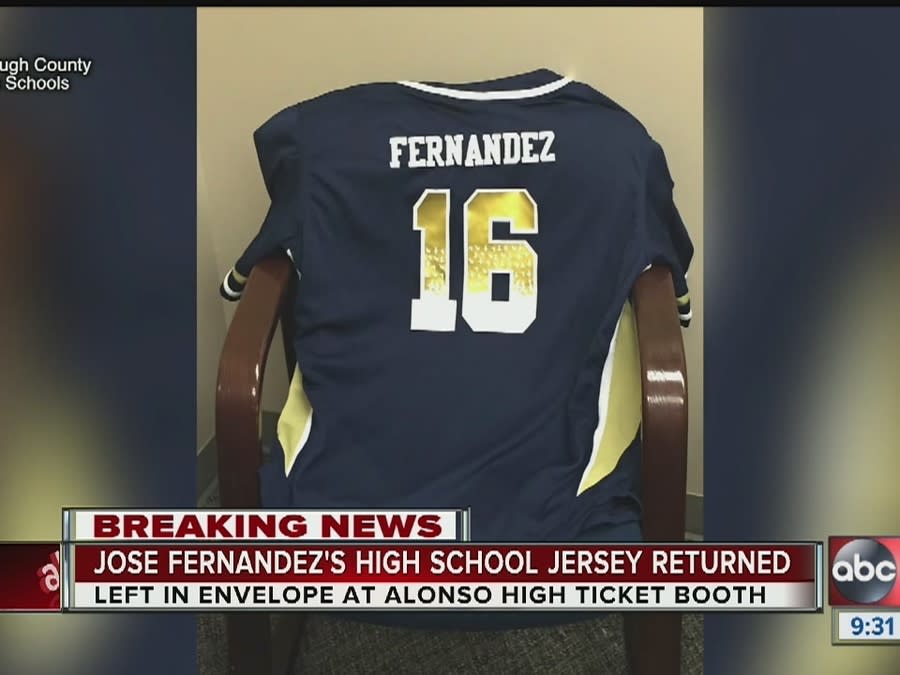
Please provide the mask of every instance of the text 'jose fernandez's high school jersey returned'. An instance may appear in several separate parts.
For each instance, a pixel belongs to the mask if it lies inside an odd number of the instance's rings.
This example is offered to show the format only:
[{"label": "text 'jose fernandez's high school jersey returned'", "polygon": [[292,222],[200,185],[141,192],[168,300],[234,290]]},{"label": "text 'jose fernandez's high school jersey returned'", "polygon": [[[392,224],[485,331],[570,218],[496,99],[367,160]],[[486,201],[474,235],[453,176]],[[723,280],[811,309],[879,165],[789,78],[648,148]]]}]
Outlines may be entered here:
[{"label": "text 'jose fernandez's high school jersey returned'", "polygon": [[266,256],[287,251],[300,274],[296,304],[298,366],[278,427],[277,463],[263,470],[263,505],[326,508],[470,508],[474,540],[567,540],[586,528],[638,520],[640,381],[634,319],[628,299],[634,282],[649,265],[660,264],[671,268],[684,322],[690,318],[685,274],[694,250],[672,199],[673,184],[661,148],[635,118],[593,88],[544,69],[508,78],[462,86],[408,82],[365,84],[322,95],[281,111],[256,130],[254,138],[271,205],[260,231],[229,273],[220,289],[226,298],[237,299],[253,266]]}]

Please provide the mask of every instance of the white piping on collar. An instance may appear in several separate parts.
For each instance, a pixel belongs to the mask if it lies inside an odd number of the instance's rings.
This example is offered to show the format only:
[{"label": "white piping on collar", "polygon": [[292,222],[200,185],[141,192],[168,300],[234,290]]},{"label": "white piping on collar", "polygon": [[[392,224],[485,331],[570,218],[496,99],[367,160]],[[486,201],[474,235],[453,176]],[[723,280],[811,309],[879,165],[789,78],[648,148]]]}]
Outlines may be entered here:
[{"label": "white piping on collar", "polygon": [[570,77],[563,77],[552,82],[532,88],[512,90],[477,91],[454,89],[410,81],[399,81],[398,84],[425,92],[459,99],[472,100],[512,100],[537,97],[558,90],[572,81]]}]

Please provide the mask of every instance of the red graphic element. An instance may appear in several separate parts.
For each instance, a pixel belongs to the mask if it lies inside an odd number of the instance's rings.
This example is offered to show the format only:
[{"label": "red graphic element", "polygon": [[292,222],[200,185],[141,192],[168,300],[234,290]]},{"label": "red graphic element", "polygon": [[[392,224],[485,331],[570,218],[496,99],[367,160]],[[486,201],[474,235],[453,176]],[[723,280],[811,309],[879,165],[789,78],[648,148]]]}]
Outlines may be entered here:
[{"label": "red graphic element", "polygon": [[38,569],[37,574],[40,579],[40,586],[42,591],[47,594],[58,592],[60,583],[59,574],[59,552],[57,549],[50,557],[50,562],[44,565]]},{"label": "red graphic element", "polygon": [[55,550],[49,558],[50,562],[40,567],[37,571],[37,575],[39,579],[39,586],[42,592],[51,596],[48,607],[52,608],[59,607],[60,571],[60,559],[59,550]]},{"label": "red graphic element", "polygon": [[0,545],[0,612],[61,612],[60,546],[58,542],[46,543],[4,543]]}]

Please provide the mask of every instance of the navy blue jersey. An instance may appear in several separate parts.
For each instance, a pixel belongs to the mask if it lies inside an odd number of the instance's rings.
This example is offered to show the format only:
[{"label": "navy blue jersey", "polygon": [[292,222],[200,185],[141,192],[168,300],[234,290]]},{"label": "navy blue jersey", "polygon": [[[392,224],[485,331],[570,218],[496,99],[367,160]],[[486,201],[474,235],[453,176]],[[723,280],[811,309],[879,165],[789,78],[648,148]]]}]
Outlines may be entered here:
[{"label": "navy blue jersey", "polygon": [[271,204],[260,231],[223,281],[222,295],[237,300],[252,267],[264,257],[286,251],[300,275],[296,305],[296,369],[278,428],[277,463],[263,472],[264,505],[333,508],[471,508],[474,540],[565,540],[588,528],[638,519],[640,384],[636,336],[629,295],[636,278],[652,264],[671,268],[684,322],[691,318],[685,274],[694,250],[672,199],[673,184],[661,148],[634,117],[588,85],[542,70],[499,80],[461,85],[407,82],[364,84],[323,95],[280,111],[257,130],[254,137]]}]

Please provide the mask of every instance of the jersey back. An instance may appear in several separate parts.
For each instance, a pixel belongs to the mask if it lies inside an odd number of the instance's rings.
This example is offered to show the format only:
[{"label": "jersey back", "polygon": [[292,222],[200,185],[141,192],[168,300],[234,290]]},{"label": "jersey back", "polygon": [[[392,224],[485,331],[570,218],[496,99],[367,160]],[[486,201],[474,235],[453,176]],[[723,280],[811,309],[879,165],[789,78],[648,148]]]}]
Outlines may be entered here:
[{"label": "jersey back", "polygon": [[589,86],[544,70],[499,80],[463,85],[406,82],[358,85],[291,106],[271,118],[254,134],[261,167],[272,202],[263,227],[222,284],[226,296],[236,299],[255,262],[282,249],[290,255],[299,273],[296,312],[298,366],[279,423],[277,461],[262,474],[265,505],[330,508],[470,508],[474,540],[568,540],[583,528],[638,519],[640,384],[635,328],[628,298],[635,280],[649,266],[660,263],[672,269],[684,319],[690,318],[685,274],[693,250],[672,198],[672,183],[662,151],[635,117]]}]

